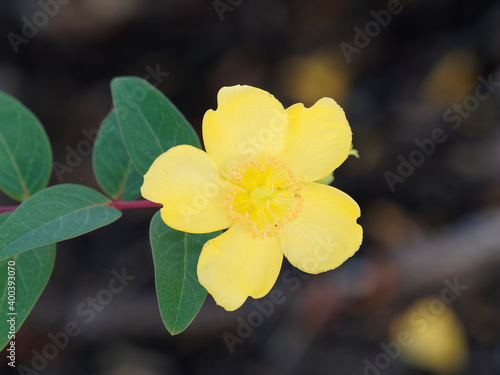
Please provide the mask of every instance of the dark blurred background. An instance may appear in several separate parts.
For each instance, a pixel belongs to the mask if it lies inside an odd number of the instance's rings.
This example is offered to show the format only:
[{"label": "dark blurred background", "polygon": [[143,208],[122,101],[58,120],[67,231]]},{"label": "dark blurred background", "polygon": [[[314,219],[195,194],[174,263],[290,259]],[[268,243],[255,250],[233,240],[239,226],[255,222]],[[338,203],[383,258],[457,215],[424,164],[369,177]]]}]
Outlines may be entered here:
[{"label": "dark blurred background", "polygon": [[[98,189],[92,170],[90,151],[84,147],[111,108],[110,81],[115,76],[134,75],[146,78],[174,102],[200,134],[203,112],[216,106],[216,93],[224,85],[250,84],[272,92],[286,107],[299,101],[309,106],[324,95],[334,98],[345,108],[360,158],[350,157],[335,173],[333,185],[347,192],[361,205],[364,242],[357,254],[338,269],[315,277],[299,273],[286,262],[274,290],[284,295],[265,318],[251,299],[236,312],[227,313],[208,297],[194,323],[183,333],[172,338],[163,326],[156,301],[152,258],[148,240],[148,226],[153,210],[128,211],[118,223],[60,245],[52,279],[17,336],[17,364],[26,366],[24,374],[104,374],[108,375],[206,374],[500,374],[500,2],[483,0],[400,1],[254,0],[148,0],[3,0],[0,12],[0,89],[18,98],[40,118],[51,140],[55,161],[72,169],[52,176],[51,183],[79,183]],[[82,307],[109,285],[113,270],[122,271],[135,277],[108,305],[92,308],[94,314],[82,315]],[[72,320],[82,329],[53,359],[35,360],[51,341],[49,335],[62,332]],[[0,204],[13,204],[2,194]]]}]

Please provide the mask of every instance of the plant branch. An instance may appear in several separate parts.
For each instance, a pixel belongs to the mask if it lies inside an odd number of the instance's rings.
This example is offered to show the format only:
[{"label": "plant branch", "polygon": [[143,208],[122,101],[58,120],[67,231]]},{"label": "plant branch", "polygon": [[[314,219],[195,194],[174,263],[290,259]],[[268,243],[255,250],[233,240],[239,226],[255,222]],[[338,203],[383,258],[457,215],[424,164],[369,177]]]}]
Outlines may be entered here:
[{"label": "plant branch", "polygon": [[145,200],[137,200],[135,201],[124,202],[122,201],[113,201],[109,203],[109,205],[117,209],[122,210],[133,209],[154,208],[159,208],[164,207],[160,204]]},{"label": "plant branch", "polygon": [[[155,208],[161,208],[163,205],[159,204],[145,200],[137,200],[135,201],[126,202],[118,201],[111,201],[108,205],[117,209],[122,210],[132,209]],[[0,214],[14,211],[19,206],[0,206]]]},{"label": "plant branch", "polygon": [[0,206],[0,214],[8,212],[11,212],[15,210],[18,206]]}]

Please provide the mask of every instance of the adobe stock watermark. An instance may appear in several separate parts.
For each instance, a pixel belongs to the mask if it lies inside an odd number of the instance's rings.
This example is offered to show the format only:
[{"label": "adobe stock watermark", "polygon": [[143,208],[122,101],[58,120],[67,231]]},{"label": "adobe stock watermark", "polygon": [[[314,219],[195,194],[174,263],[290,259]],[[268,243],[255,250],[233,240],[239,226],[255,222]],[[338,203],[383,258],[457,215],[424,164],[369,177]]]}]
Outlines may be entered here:
[{"label": "adobe stock watermark", "polygon": [[49,332],[47,337],[50,342],[46,344],[39,350],[35,349],[31,350],[32,357],[30,365],[18,365],[17,370],[20,375],[39,375],[43,373],[49,365],[49,361],[54,360],[61,352],[67,348],[71,339],[81,334],[83,324],[89,324],[93,322],[97,314],[103,311],[113,300],[115,296],[123,291],[135,277],[126,273],[125,267],[123,267],[120,272],[113,270],[111,271],[112,277],[108,283],[107,287],[100,290],[96,293],[95,297],[88,297],[85,302],[80,303],[76,308],[76,313],[82,320],[81,322],[69,321],[64,325],[64,330],[56,333]]},{"label": "adobe stock watermark", "polygon": [[[279,288],[273,288],[266,297],[252,301],[254,308],[246,317],[239,316],[235,319],[238,324],[235,333],[224,332],[222,336],[227,347],[230,353],[234,353],[236,345],[244,343],[246,339],[250,338],[257,328],[263,325],[266,319],[272,316],[276,310],[276,306],[281,305],[287,301],[286,292]],[[318,264],[322,263],[340,250],[340,244],[333,241],[333,236],[329,234],[326,238],[318,237],[316,244],[312,250],[310,256],[306,258],[305,266],[316,269]],[[307,279],[310,275],[297,271],[286,270],[282,276],[282,283],[288,286],[289,292],[294,292],[298,290],[301,285],[303,280]]]},{"label": "adobe stock watermark", "polygon": [[366,23],[362,30],[359,26],[354,27],[355,34],[353,38],[353,43],[341,42],[339,46],[348,64],[352,63],[352,55],[354,54],[358,55],[371,43],[372,39],[378,36],[383,28],[387,27],[390,23],[393,16],[401,13],[404,9],[404,8],[400,0],[389,0],[387,4],[387,9],[380,10],[379,12],[373,10],[369,12],[373,19]]},{"label": "adobe stock watermark", "polygon": [[229,12],[233,12],[237,6],[238,6],[244,1],[242,0],[213,0],[212,4],[221,22],[223,22],[225,18],[224,13]]},{"label": "adobe stock watermark", "polygon": [[[222,336],[228,349],[232,355],[235,351],[235,346],[244,343],[246,339],[250,338],[257,328],[263,325],[265,320],[273,315],[276,310],[276,306],[282,305],[287,301],[287,297],[285,293],[282,289],[276,288],[269,292],[267,296],[258,300],[253,301],[254,309],[245,317],[239,316],[235,319],[238,324],[235,333],[224,332]],[[283,283],[289,285],[289,291],[296,291],[300,286],[303,280],[307,279],[309,275],[302,273],[286,270],[282,277]]]},{"label": "adobe stock watermark", "polygon": [[[445,287],[441,290],[440,297],[432,299],[429,303],[419,307],[418,311],[413,312],[409,317],[409,325],[416,328],[417,333],[422,333],[428,328],[429,324],[436,320],[436,317],[443,313],[445,309],[445,305],[453,303],[468,286],[459,283],[457,276],[452,282],[447,279],[444,280]],[[364,366],[363,375],[379,375],[390,366],[391,362],[399,357],[402,352],[402,348],[410,346],[414,341],[414,337],[407,331],[402,331],[398,333],[396,341],[386,343],[380,343],[381,352],[371,361],[366,357],[363,362]]]},{"label": "adobe stock watermark", "polygon": [[500,81],[495,81],[491,73],[486,80],[482,75],[477,78],[479,82],[472,95],[465,97],[460,104],[455,103],[443,113],[443,118],[444,122],[451,125],[448,130],[438,127],[433,129],[429,137],[422,140],[415,139],[414,142],[417,147],[410,152],[406,158],[402,154],[397,157],[399,163],[396,172],[384,171],[384,177],[391,192],[395,192],[397,183],[403,183],[415,172],[416,168],[422,165],[428,157],[434,154],[438,145],[444,143],[449,137],[447,133],[450,129],[454,131],[460,128],[463,123],[463,120],[469,118],[473,112],[479,108],[481,102],[490,98],[500,85]]},{"label": "adobe stock watermark", "polygon": [[[101,125],[99,129],[94,129],[90,131],[85,129],[81,132],[85,139],[79,141],[76,147],[66,146],[65,151],[66,149],[65,164],[54,160],[53,165],[53,170],[58,181],[62,183],[64,174],[73,172],[74,168],[80,166],[85,157],[89,157],[93,151],[93,145],[100,129],[105,135],[114,132],[115,123],[107,118]],[[137,87],[131,92],[131,96],[127,101],[121,102],[119,101],[115,102],[115,112],[123,117],[127,117],[131,110],[136,109],[139,103],[145,100],[147,96],[147,92],[141,87]],[[156,64],[155,69],[148,65],[145,69],[147,73],[143,78],[150,82],[153,86],[158,87],[170,73],[161,71],[160,64]]]},{"label": "adobe stock watermark", "polygon": [[62,5],[68,4],[71,0],[39,0],[37,4],[40,9],[34,13],[30,19],[24,15],[21,19],[22,23],[21,32],[22,35],[12,32],[7,33],[7,37],[16,55],[20,50],[20,46],[28,44],[31,39],[35,38],[38,34],[40,29],[45,27],[49,22],[50,19],[56,17],[58,14]]}]

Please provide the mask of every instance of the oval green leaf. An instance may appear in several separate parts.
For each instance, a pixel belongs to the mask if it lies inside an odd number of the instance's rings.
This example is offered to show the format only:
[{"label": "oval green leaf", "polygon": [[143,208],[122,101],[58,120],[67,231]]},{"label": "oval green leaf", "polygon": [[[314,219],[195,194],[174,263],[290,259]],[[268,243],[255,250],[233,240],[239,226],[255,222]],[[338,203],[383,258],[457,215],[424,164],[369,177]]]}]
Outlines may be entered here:
[{"label": "oval green leaf", "polygon": [[199,283],[197,275],[197,264],[203,245],[209,240],[220,234],[220,232],[204,234],[193,234],[181,232],[173,229],[164,224],[159,212],[152,218],[150,229],[150,235],[155,271],[155,277],[156,289],[159,307],[163,322],[169,332],[173,335],[180,333],[187,328],[199,311],[206,297],[207,292]]},{"label": "oval green leaf", "polygon": [[[19,254],[0,262],[0,315],[4,318],[0,320],[0,331],[2,334],[0,337],[0,352],[13,338],[11,335],[11,326],[9,319],[14,318],[14,323],[15,333],[17,333],[23,323],[43,291],[51,275],[55,259],[55,244],[51,244]],[[6,220],[9,214],[0,215],[0,226]],[[15,292],[15,300],[9,299],[9,292]],[[9,273],[14,275],[14,279],[10,278]],[[16,290],[11,290],[13,286]],[[15,262],[14,266],[11,262]]]},{"label": "oval green leaf", "polygon": [[50,187],[34,195],[24,202],[14,211],[0,228],[0,261],[25,251],[81,235],[111,223],[118,219],[121,215],[120,211],[108,205],[110,201],[108,198],[92,189],[84,186],[68,184],[63,184]]},{"label": "oval green leaf", "polygon": [[182,114],[163,94],[145,80],[135,77],[120,77],[114,79],[111,84],[113,100],[123,141],[132,161],[138,172],[144,175],[157,157],[171,147],[182,144],[188,144],[200,148],[200,142],[194,130]]},{"label": "oval green leaf", "polygon": [[23,104],[7,94],[0,92],[0,189],[13,199],[22,201],[46,187],[51,172],[52,154],[48,138],[40,122]]},{"label": "oval green leaf", "polygon": [[93,157],[93,166],[95,175],[98,182],[103,191],[115,200],[130,201],[135,199],[140,196],[140,190],[143,180],[143,176],[139,174],[133,165],[124,145],[118,124],[115,110],[112,110],[102,123],[98,133],[94,144]]}]

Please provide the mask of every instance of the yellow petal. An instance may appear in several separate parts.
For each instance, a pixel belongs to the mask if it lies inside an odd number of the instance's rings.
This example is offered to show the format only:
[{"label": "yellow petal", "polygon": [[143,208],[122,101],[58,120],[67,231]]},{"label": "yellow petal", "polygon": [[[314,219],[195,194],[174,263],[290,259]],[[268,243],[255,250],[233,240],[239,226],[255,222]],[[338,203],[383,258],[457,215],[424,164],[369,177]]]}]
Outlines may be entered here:
[{"label": "yellow petal", "polygon": [[175,229],[192,233],[205,233],[228,228],[232,222],[228,219],[227,211],[222,205],[224,191],[230,187],[230,183],[220,177],[215,163],[211,157],[203,151],[189,145],[181,145],[170,149],[156,159],[144,177],[144,181],[141,191],[143,197],[151,201],[162,204],[161,215],[164,222],[169,226]]},{"label": "yellow petal", "polygon": [[229,172],[244,160],[253,159],[261,159],[278,154],[283,148],[288,125],[287,114],[280,102],[267,92],[253,87],[240,85],[231,87],[223,87],[218,93],[218,107],[216,111],[210,110],[206,112],[203,121],[203,136],[207,153],[213,157],[218,166],[222,177],[229,178]]},{"label": "yellow petal", "polygon": [[351,148],[352,138],[352,133],[343,110],[332,98],[322,98],[311,107],[306,109],[300,102],[286,109],[289,116],[289,127],[284,149],[278,157],[290,166],[298,181],[312,182],[320,179],[329,174],[344,162],[348,156]]},{"label": "yellow petal", "polygon": [[305,272],[314,274],[334,269],[340,265],[357,251],[362,241],[362,228],[355,221],[360,215],[360,209],[356,202],[346,194],[332,187],[313,183],[305,183],[301,191],[303,202],[302,211],[295,220],[285,225],[280,231],[279,235],[284,246],[284,253],[291,264]]},{"label": "yellow petal", "polygon": [[214,298],[217,304],[229,311],[233,311],[241,306],[249,296],[256,298],[261,298],[269,292],[275,283],[281,267],[283,255],[278,237],[252,238],[251,234],[242,226],[234,224],[226,232],[205,244],[201,253],[198,264],[198,277],[200,282]]}]

